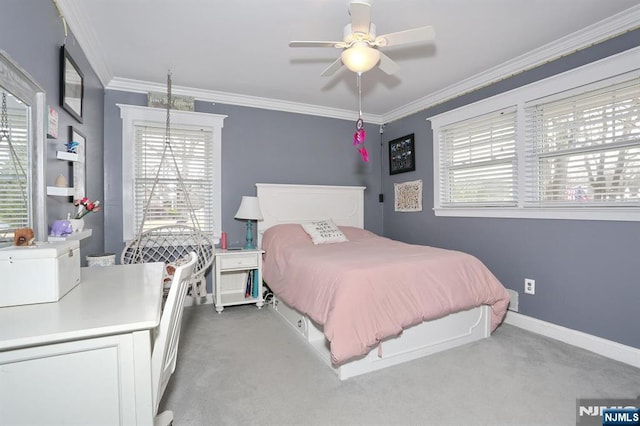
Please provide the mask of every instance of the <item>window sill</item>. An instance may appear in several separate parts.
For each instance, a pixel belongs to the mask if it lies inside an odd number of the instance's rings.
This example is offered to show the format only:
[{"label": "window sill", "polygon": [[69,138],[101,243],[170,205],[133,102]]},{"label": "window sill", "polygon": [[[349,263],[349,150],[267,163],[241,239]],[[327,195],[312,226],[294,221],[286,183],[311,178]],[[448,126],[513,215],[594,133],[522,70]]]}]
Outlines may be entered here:
[{"label": "window sill", "polygon": [[640,221],[640,208],[626,207],[614,207],[602,208],[592,207],[565,209],[552,208],[488,208],[435,208],[433,209],[436,216],[450,217],[474,217],[497,218],[517,218],[540,219],[581,220],[629,221]]}]

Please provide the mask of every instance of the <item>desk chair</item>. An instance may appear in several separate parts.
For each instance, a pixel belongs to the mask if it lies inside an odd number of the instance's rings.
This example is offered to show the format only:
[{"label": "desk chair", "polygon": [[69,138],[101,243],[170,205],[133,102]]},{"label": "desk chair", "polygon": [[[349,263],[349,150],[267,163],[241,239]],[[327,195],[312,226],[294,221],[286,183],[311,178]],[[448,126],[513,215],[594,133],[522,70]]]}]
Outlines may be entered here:
[{"label": "desk chair", "polygon": [[173,421],[173,413],[168,411],[158,414],[159,404],[171,376],[175,370],[184,303],[188,288],[192,278],[194,268],[199,258],[194,251],[187,256],[188,261],[177,266],[171,283],[167,298],[164,306],[152,351],[151,367],[152,373],[153,410],[155,418],[154,425],[170,425]]}]

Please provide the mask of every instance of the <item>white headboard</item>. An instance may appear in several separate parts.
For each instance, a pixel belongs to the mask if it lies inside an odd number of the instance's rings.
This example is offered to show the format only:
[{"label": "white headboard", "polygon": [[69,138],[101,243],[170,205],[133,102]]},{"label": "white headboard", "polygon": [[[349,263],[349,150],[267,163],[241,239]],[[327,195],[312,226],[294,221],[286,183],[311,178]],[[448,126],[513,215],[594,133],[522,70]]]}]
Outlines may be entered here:
[{"label": "white headboard", "polygon": [[257,195],[264,220],[257,222],[258,234],[258,241],[260,245],[262,235],[266,229],[277,224],[288,223],[296,223],[331,218],[337,225],[364,228],[364,187],[360,186],[295,185],[291,184],[274,184],[256,183]]}]

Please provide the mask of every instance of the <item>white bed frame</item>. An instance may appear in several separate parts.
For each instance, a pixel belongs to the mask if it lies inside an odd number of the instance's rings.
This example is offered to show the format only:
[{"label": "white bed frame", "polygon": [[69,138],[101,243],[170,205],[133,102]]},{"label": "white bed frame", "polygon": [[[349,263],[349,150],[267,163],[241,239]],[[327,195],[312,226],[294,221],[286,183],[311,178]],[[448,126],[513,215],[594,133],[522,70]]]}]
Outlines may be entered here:
[{"label": "white bed frame", "polygon": [[[342,380],[362,374],[402,363],[488,337],[490,333],[490,313],[488,305],[453,314],[437,320],[427,321],[405,330],[400,336],[383,341],[380,345],[365,356],[348,362],[336,367],[332,365],[329,348],[329,344],[322,331],[322,327],[284,303],[274,295],[273,310],[302,335],[320,357]],[[258,222],[258,242],[261,243],[262,235],[266,229],[277,224],[294,223],[330,218],[338,225],[364,228],[364,187],[354,186],[337,186],[270,184],[257,183],[257,194],[264,220]]]}]

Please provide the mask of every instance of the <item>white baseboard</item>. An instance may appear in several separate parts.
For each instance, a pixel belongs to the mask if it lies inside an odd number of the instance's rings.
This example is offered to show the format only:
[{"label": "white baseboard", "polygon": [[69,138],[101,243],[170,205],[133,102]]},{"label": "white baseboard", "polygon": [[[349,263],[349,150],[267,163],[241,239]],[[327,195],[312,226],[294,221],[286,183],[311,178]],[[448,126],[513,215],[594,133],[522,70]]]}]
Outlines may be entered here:
[{"label": "white baseboard", "polygon": [[504,321],[505,323],[554,339],[559,340],[566,343],[630,365],[635,367],[640,368],[640,349],[628,346],[585,333],[533,318],[512,311],[508,311]]}]

